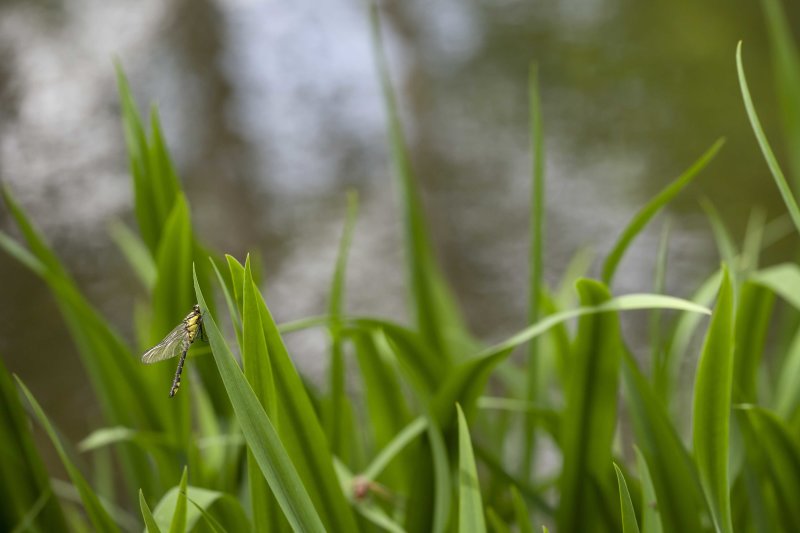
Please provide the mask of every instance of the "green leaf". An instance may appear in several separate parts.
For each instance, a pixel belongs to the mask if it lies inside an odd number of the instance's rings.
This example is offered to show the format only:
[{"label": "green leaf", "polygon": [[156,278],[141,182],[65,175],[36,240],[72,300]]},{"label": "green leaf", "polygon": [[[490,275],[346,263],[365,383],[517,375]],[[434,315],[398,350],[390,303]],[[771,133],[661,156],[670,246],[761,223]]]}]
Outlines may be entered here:
[{"label": "green leaf", "polygon": [[800,445],[791,434],[787,425],[773,414],[763,409],[753,406],[747,406],[741,413],[742,426],[746,434],[746,441],[749,447],[748,454],[751,460],[755,459],[754,470],[761,479],[762,483],[758,488],[761,494],[773,496],[777,503],[777,513],[774,517],[785,531],[796,531],[800,526],[800,508],[796,505],[800,496]]},{"label": "green leaf", "polygon": [[[619,333],[619,321],[616,312],[583,316],[579,321],[576,342],[570,363],[571,373],[565,392],[565,407],[562,419],[562,439],[563,467],[559,485],[560,501],[556,517],[559,531],[581,531],[589,529],[609,529],[608,514],[602,494],[611,490],[610,483],[611,447],[616,425],[616,403],[619,362],[622,349]],[[580,280],[577,286],[584,307],[595,307],[609,301],[612,296],[602,283],[590,280]]]},{"label": "green leaf", "polygon": [[195,274],[195,288],[199,304],[204,313],[204,325],[211,344],[213,355],[232,405],[235,414],[245,436],[248,446],[262,471],[287,519],[295,530],[324,532],[325,528],[288,454],[253,390],[250,387],[223,338],[212,315],[207,309],[205,300]]},{"label": "green leaf", "polygon": [[117,245],[141,282],[144,288],[151,291],[156,281],[157,271],[156,266],[152,256],[147,247],[136,234],[120,221],[113,221],[109,227],[109,233],[112,239]]},{"label": "green leaf", "polygon": [[[531,194],[530,247],[529,274],[529,303],[528,324],[535,324],[540,318],[543,280],[544,218],[545,213],[544,196],[545,191],[543,133],[537,67],[532,65],[529,72],[529,103],[531,148],[533,160]],[[539,394],[538,382],[541,363],[538,356],[539,348],[539,338],[533,338],[528,345],[526,399],[531,402],[537,401]],[[533,416],[526,416],[523,431],[523,473],[530,477],[534,454],[535,435],[534,431],[536,421]]]},{"label": "green leaf", "polygon": [[665,531],[702,531],[699,515],[706,510],[706,505],[694,466],[676,431],[670,420],[666,407],[638,368],[632,356],[624,351],[623,358],[623,373],[626,405],[630,413],[637,444],[648,465],[658,505],[657,509]]},{"label": "green leaf", "polygon": [[174,508],[169,530],[170,533],[182,533],[186,531],[187,515],[187,497],[188,471],[186,467],[184,467],[178,490],[177,499]]},{"label": "green leaf", "polygon": [[527,509],[518,489],[514,486],[511,487],[512,503],[519,532],[520,533],[533,533],[533,529]]},{"label": "green leaf", "polygon": [[776,0],[762,0],[761,4],[764,11],[770,40],[773,69],[781,112],[779,114],[783,122],[783,128],[787,147],[786,154],[790,162],[790,168],[794,176],[794,187],[800,186],[800,154],[796,149],[800,144],[800,101],[797,96],[800,92],[800,55],[792,37],[792,28],[780,2]]},{"label": "green leaf", "polygon": [[796,229],[800,232],[800,209],[788,183],[770,146],[757,115],[749,90],[744,72],[742,61],[742,45],[741,40],[737,46],[736,57],[738,77],[745,108],[754,133],[767,164],[794,224]]},{"label": "green leaf", "polygon": [[43,461],[35,446],[28,419],[21,403],[16,388],[0,357],[0,450],[2,450],[2,462],[0,462],[0,494],[4,494],[0,501],[0,523],[9,528],[16,523],[20,531],[31,529],[35,531],[62,531],[67,529],[66,520],[58,500],[53,497],[50,481]]},{"label": "green leaf", "polygon": [[[249,256],[245,265],[242,293],[242,359],[245,375],[259,402],[272,422],[278,425],[278,399],[273,379],[273,373],[259,309],[260,296],[253,280]],[[258,532],[278,528],[276,503],[270,493],[267,483],[252,452],[248,452],[248,476],[250,487],[250,496],[255,528]]]},{"label": "green leaf", "polygon": [[734,335],[734,362],[733,385],[732,393],[737,402],[757,402],[757,378],[759,366],[762,360],[773,306],[775,298],[774,293],[755,283],[747,281],[739,288],[739,298],[736,311]]},{"label": "green leaf", "polygon": [[642,533],[662,533],[663,529],[661,523],[657,496],[655,490],[646,460],[638,446],[634,446],[634,450],[636,455],[637,465],[642,488]]},{"label": "green leaf", "polygon": [[217,491],[187,485],[185,494],[181,497],[181,488],[177,486],[170,489],[162,498],[153,511],[153,517],[160,528],[165,531],[169,528],[180,497],[194,505],[185,507],[185,530],[180,531],[206,531],[201,526],[201,519],[207,522],[206,514],[212,518],[216,524],[220,524],[223,528],[233,532],[245,532],[252,531],[252,526],[249,522],[239,501],[233,496]]},{"label": "green leaf", "polygon": [[724,139],[719,139],[696,161],[682,174],[674,181],[655,196],[643,207],[639,210],[623,231],[603,264],[602,273],[602,279],[607,285],[611,285],[618,265],[631,243],[653,217],[704,169],[724,144]]},{"label": "green leaf", "polygon": [[616,473],[618,483],[622,521],[622,529],[623,533],[639,533],[639,529],[631,497],[623,474],[615,462],[613,465]]},{"label": "green leaf", "polygon": [[731,399],[731,391],[733,376],[734,334],[733,325],[733,290],[727,270],[723,267],[723,275],[718,298],[698,365],[695,386],[693,414],[693,438],[695,459],[702,487],[710,506],[713,521],[717,530],[722,533],[733,532],[728,481],[728,461]]},{"label": "green leaf", "polygon": [[482,393],[491,371],[511,354],[514,348],[568,320],[586,315],[603,314],[620,311],[660,308],[682,310],[708,314],[708,309],[690,302],[669,296],[644,294],[632,294],[618,297],[592,306],[584,306],[579,308],[550,315],[506,340],[484,350],[452,369],[439,386],[434,405],[436,415],[443,427],[447,427],[453,418],[452,404],[459,402],[468,412]]},{"label": "green leaf", "polygon": [[372,461],[364,470],[362,474],[363,478],[369,481],[377,479],[383,471],[392,461],[399,454],[415,439],[427,429],[428,425],[427,420],[423,417],[418,417],[397,434],[397,435]]},{"label": "green leaf", "polygon": [[347,216],[341,240],[335,269],[331,284],[328,312],[330,319],[331,355],[329,375],[330,383],[330,405],[327,413],[326,432],[334,454],[346,461],[351,447],[348,442],[348,438],[351,434],[347,429],[347,416],[352,409],[345,390],[345,379],[346,371],[341,330],[344,305],[345,281],[348,254],[357,215],[358,198],[355,192],[350,192],[347,198]]},{"label": "green leaf", "polygon": [[459,532],[463,533],[474,532],[485,532],[486,528],[483,513],[483,505],[480,490],[480,485],[474,459],[469,431],[466,420],[460,406],[456,405],[458,417],[459,455]]},{"label": "green leaf", "polygon": [[392,150],[394,171],[401,195],[405,236],[407,267],[410,285],[412,307],[416,326],[425,341],[439,357],[448,360],[458,351],[471,343],[453,296],[445,282],[435,259],[427,228],[421,199],[405,140],[382,40],[380,18],[376,4],[370,4],[373,48],[388,118],[387,122],[389,142]]},{"label": "green leaf", "polygon": [[140,489],[139,494],[139,499],[140,507],[144,522],[148,533],[162,533],[145,499],[142,491]]},{"label": "green leaf", "polygon": [[21,380],[17,377],[17,383],[31,406],[36,417],[40,424],[45,430],[53,445],[72,482],[78,491],[86,513],[95,530],[106,532],[120,531],[116,524],[103,507],[98,498],[68,454],[55,429],[37,401]]}]

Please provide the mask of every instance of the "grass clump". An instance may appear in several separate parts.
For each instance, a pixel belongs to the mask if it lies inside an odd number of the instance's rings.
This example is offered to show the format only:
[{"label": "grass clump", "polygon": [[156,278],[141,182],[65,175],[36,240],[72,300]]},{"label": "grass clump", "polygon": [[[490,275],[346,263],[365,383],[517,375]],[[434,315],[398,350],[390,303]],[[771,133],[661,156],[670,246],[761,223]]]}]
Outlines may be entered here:
[{"label": "grass clump", "polygon": [[[193,232],[190,208],[173,169],[155,110],[145,129],[122,71],[118,71],[123,120],[134,187],[137,230],[114,225],[112,235],[148,293],[148,302],[138,302],[137,346],[128,345],[87,300],[7,188],[2,196],[23,236],[24,245],[0,233],[0,247],[40,276],[50,287],[79,352],[106,421],[80,444],[80,455],[63,439],[24,384],[0,367],[0,393],[5,416],[0,419],[0,447],[5,455],[0,472],[0,528],[11,531],[115,530],[180,531],[487,531],[535,530],[624,532],[800,530],[800,371],[800,342],[795,339],[770,354],[780,379],[776,387],[758,388],[769,376],[764,360],[766,335],[774,306],[800,309],[800,268],[793,262],[759,269],[759,255],[769,232],[763,217],[755,217],[740,251],[710,210],[727,260],[689,300],[658,294],[614,295],[612,283],[625,250],[655,215],[714,159],[723,144],[719,140],[634,216],[603,263],[601,280],[582,278],[588,261],[580,253],[559,286],[576,287],[580,305],[566,308],[561,291],[544,284],[544,143],[536,75],[530,77],[533,152],[529,326],[496,345],[485,347],[468,332],[434,255],[381,44],[377,14],[372,11],[376,53],[389,119],[389,136],[404,218],[411,327],[375,317],[350,317],[345,310],[347,256],[357,215],[357,198],[351,195],[326,315],[283,326],[274,321],[251,262],[208,251]],[[201,307],[209,347],[195,346],[189,385],[172,401],[165,396],[173,368],[140,366],[137,355],[172,327],[196,302]],[[329,386],[319,391],[301,378],[282,339],[292,330],[324,326],[330,337]],[[653,312],[649,373],[632,353],[619,327],[620,312]],[[794,222],[800,220],[794,197],[760,126],[747,87],[739,48],[737,62],[747,114]],[[689,357],[694,334],[704,335],[692,396],[693,420],[690,436],[682,433],[686,420],[674,407],[687,401],[677,392],[677,368]],[[51,440],[70,478],[67,484],[49,479],[32,441],[21,396]],[[91,485],[80,459],[110,452],[124,492],[115,496]],[[547,441],[560,453],[561,469],[547,478],[536,470],[536,444]],[[363,381],[363,397],[350,397],[343,384],[349,372]],[[657,286],[663,286],[667,236],[660,247]],[[632,428],[620,446],[621,411]],[[109,476],[111,461],[96,461],[100,479]],[[221,334],[226,320],[233,324],[234,339]],[[521,362],[510,357],[519,347],[529,350]],[[784,68],[799,68],[782,55]],[[223,296],[224,311],[211,297]],[[65,485],[78,496],[65,498]],[[776,36],[776,47],[790,45]]]}]

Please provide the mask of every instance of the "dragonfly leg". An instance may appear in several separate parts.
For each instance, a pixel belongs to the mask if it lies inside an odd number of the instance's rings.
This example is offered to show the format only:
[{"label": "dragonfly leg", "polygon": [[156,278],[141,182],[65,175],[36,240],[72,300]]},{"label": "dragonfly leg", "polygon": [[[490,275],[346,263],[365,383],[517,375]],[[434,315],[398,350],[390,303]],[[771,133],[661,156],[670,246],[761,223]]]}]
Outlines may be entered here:
[{"label": "dragonfly leg", "polygon": [[181,375],[186,357],[188,349],[188,347],[185,347],[180,358],[176,372],[169,395],[170,397],[174,397],[178,390],[180,386],[181,380]]}]

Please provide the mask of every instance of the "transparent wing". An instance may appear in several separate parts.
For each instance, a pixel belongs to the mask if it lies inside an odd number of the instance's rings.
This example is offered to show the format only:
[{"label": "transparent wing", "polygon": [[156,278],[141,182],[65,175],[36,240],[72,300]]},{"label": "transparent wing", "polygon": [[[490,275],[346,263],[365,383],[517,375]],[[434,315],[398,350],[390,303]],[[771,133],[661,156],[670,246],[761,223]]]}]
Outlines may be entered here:
[{"label": "transparent wing", "polygon": [[182,322],[172,330],[160,343],[153,347],[143,354],[141,359],[143,364],[150,364],[175,357],[182,353],[186,335],[184,323]]}]

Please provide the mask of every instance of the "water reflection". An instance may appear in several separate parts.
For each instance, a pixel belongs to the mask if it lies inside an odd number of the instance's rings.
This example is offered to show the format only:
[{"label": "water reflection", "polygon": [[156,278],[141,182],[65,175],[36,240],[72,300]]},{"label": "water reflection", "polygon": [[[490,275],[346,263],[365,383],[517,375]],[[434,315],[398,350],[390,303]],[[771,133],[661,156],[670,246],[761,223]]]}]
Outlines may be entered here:
[{"label": "water reflection", "polygon": [[[128,335],[132,300],[143,295],[105,233],[112,217],[130,220],[131,199],[111,61],[117,55],[124,65],[140,102],[156,101],[192,205],[195,224],[213,247],[239,256],[252,247],[263,251],[270,301],[278,319],[289,319],[323,310],[344,211],[344,188],[359,188],[363,206],[351,260],[349,306],[353,311],[403,317],[404,303],[400,234],[384,138],[384,116],[370,48],[367,17],[360,2],[294,3],[221,0],[119,3],[85,0],[65,3],[3,3],[0,14],[0,174],[54,244],[93,301]],[[692,162],[721,134],[730,139],[722,156],[676,205],[669,291],[684,295],[717,260],[695,201],[700,194],[713,198],[739,233],[752,204],[781,210],[742,111],[733,64],[734,42],[745,37],[747,68],[767,128],[777,132],[765,41],[757,2],[641,3],[607,0],[537,3],[512,1],[468,3],[446,0],[433,5],[425,2],[391,2],[383,6],[393,71],[440,258],[477,335],[493,339],[519,328],[525,321],[529,159],[526,79],[530,60],[540,63],[547,137],[548,205],[547,279],[555,283],[575,249],[588,244],[602,253],[638,206]],[[4,255],[0,255],[0,353],[74,439],[83,435],[99,415],[51,297],[41,283]],[[618,286],[619,291],[648,290],[659,230],[654,226],[631,250]],[[324,336],[293,336],[294,353],[311,372],[324,368]],[[9,217],[0,210],[0,226],[9,231]]]}]

